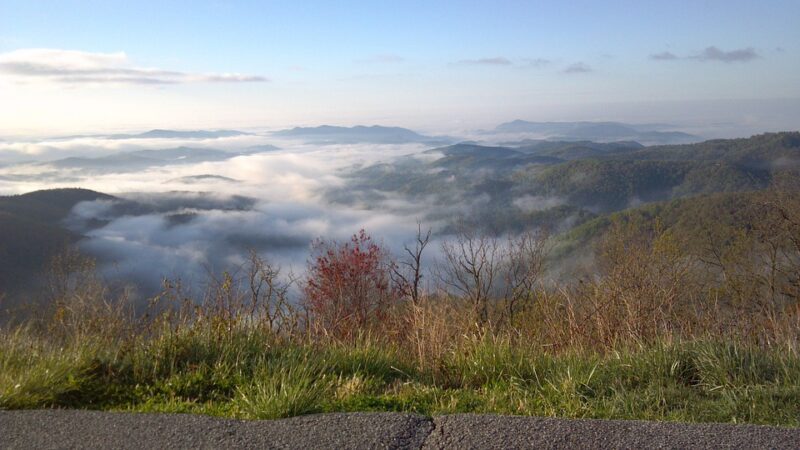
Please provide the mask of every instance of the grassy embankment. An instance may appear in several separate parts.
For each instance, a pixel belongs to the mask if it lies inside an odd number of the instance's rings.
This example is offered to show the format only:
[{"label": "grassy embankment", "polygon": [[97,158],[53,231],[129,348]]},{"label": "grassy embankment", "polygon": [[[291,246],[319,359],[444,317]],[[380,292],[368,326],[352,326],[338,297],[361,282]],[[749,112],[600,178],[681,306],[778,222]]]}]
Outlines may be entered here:
[{"label": "grassy embankment", "polygon": [[135,411],[184,412],[254,419],[334,411],[408,411],[430,415],[460,412],[475,412],[567,417],[761,423],[800,426],[800,356],[791,345],[724,342],[716,338],[651,342],[646,344],[625,343],[612,350],[544,346],[508,335],[494,336],[477,332],[451,336],[435,335],[442,324],[432,324],[433,329],[414,330],[418,337],[400,342],[379,338],[362,338],[347,342],[278,337],[254,325],[223,327],[203,321],[190,326],[127,335],[124,339],[103,335],[44,336],[29,325],[4,331],[0,339],[0,409],[59,407]]}]

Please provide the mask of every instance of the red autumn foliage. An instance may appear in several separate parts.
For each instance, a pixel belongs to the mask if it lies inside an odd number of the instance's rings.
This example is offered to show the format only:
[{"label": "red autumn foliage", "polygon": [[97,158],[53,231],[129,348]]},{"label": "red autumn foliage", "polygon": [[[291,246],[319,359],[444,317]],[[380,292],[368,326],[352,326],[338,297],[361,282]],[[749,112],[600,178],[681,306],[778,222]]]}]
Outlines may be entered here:
[{"label": "red autumn foliage", "polygon": [[312,259],[309,263],[307,279],[304,288],[305,300],[317,331],[339,338],[351,338],[359,331],[367,331],[371,328],[385,323],[388,319],[389,309],[400,297],[391,286],[390,273],[393,266],[388,252],[378,244],[362,229],[347,242],[327,241],[320,239],[312,243]]}]

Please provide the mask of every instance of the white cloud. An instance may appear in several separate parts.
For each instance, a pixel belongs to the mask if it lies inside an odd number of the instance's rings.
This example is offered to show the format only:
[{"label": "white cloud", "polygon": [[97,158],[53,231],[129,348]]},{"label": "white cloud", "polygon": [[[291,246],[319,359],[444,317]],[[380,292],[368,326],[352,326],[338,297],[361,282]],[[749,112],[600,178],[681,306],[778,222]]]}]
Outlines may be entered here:
[{"label": "white cloud", "polygon": [[0,54],[0,76],[20,82],[41,81],[62,84],[108,84],[141,85],[235,82],[264,82],[269,80],[262,76],[233,73],[222,73],[204,74],[165,70],[156,68],[135,67],[124,52],[100,53],[55,49],[35,49],[22,49]]}]

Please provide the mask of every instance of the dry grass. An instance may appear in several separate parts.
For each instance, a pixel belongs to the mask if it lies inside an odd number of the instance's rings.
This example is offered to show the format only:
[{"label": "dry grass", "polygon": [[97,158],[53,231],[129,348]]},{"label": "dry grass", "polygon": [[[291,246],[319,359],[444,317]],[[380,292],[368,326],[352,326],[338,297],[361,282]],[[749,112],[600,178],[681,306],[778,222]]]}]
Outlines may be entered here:
[{"label": "dry grass", "polygon": [[[314,314],[287,300],[288,285],[280,281],[277,270],[257,258],[240,273],[226,273],[212,281],[201,300],[186,295],[179,284],[168,284],[145,314],[132,315],[123,292],[115,294],[100,282],[85,260],[57,277],[50,311],[27,323],[0,330],[0,408],[64,406],[203,413],[249,418],[280,417],[318,411],[393,410],[424,412],[488,412],[566,416],[704,421],[736,421],[799,425],[800,409],[800,302],[797,298],[795,253],[783,258],[753,258],[752,250],[762,256],[777,240],[739,233],[728,239],[734,245],[702,254],[688,253],[679,238],[655,225],[646,228],[618,222],[597,250],[597,271],[590,277],[557,285],[538,283],[527,288],[524,296],[495,297],[477,311],[474,299],[455,296],[444,289],[396,304],[382,313],[381,323],[341,337],[337,333],[309,332]],[[785,225],[781,235],[790,243],[798,228]]]}]

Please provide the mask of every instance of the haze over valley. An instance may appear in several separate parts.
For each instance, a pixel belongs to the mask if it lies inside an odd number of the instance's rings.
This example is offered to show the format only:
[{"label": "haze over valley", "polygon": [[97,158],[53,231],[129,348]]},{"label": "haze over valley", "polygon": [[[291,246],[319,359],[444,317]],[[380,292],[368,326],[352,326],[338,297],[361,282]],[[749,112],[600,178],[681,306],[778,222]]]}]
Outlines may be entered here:
[{"label": "haze over valley", "polygon": [[[456,136],[434,133],[429,135],[398,127],[372,126],[336,127],[298,127],[281,130],[155,130],[123,134],[53,137],[0,143],[0,193],[5,196],[0,210],[11,218],[4,245],[11,245],[15,264],[5,263],[4,284],[13,293],[42,275],[48,259],[67,241],[97,260],[104,276],[112,282],[134,286],[137,298],[155,295],[165,278],[179,280],[200,290],[210,274],[237,268],[252,249],[294,274],[304,273],[311,241],[320,238],[343,240],[362,228],[398,253],[413,238],[419,224],[432,229],[435,243],[466,227],[502,237],[535,228],[560,238],[579,226],[618,211],[683,198],[726,192],[748,192],[766,188],[776,176],[796,170],[800,158],[798,133],[766,134],[743,139],[708,141],[668,125],[641,125],[607,122],[533,122],[518,120]],[[13,230],[30,220],[45,228],[24,237],[36,251],[26,251]],[[568,246],[553,268],[568,260],[569,271],[590,252],[579,252]],[[440,249],[433,245],[428,258],[435,260]],[[37,196],[37,191],[67,188]]]}]

